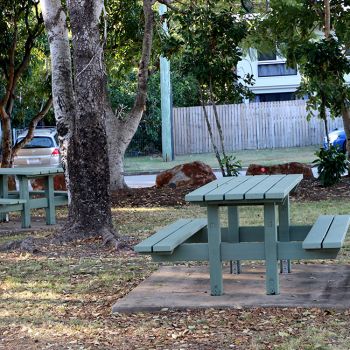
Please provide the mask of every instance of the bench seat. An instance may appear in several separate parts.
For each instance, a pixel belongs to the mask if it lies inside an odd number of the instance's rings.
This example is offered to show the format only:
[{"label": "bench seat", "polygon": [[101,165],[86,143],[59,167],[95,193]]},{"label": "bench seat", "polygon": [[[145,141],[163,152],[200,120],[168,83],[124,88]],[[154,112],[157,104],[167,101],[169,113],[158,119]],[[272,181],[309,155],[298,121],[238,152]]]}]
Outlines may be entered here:
[{"label": "bench seat", "polygon": [[202,230],[207,227],[207,218],[201,218],[199,219],[180,219],[173,223],[163,228],[159,231],[154,234],[138,244],[134,248],[135,251],[141,253],[149,253],[172,254],[176,248],[187,240],[194,235]]},{"label": "bench seat", "polygon": [[302,248],[307,250],[316,249],[340,249],[343,245],[345,238],[350,222],[350,215],[321,215],[317,220],[310,230],[302,244]]},{"label": "bench seat", "polygon": [[6,214],[10,212],[22,211],[23,209],[23,204],[27,203],[25,202],[27,201],[23,199],[5,198],[0,198],[0,213],[2,214]]}]

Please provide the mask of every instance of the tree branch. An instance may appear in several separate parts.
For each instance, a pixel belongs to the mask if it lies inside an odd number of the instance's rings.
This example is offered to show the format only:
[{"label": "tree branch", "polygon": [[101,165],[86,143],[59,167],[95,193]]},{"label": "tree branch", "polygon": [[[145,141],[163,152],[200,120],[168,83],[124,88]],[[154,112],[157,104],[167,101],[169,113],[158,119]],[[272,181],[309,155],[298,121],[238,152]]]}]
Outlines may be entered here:
[{"label": "tree branch", "polygon": [[173,5],[174,2],[178,3],[182,5],[186,5],[183,2],[171,0],[156,0],[160,3],[167,6],[170,9],[175,12],[181,13],[185,13],[177,7]]},{"label": "tree branch", "polygon": [[52,96],[50,96],[41,110],[34,116],[29,125],[27,134],[26,135],[22,140],[14,145],[12,149],[12,157],[15,157],[18,151],[26,145],[32,139],[34,135],[34,131],[37,126],[38,122],[43,119],[50,109],[52,105]]}]

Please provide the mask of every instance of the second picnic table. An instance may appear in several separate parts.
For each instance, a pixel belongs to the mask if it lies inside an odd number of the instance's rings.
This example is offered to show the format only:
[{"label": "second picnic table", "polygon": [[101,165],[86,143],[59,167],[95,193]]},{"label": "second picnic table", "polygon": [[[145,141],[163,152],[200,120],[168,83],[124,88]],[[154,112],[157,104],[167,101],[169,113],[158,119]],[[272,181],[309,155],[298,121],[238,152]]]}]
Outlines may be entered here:
[{"label": "second picnic table", "polygon": [[[18,168],[0,168],[0,202],[2,207],[1,210],[4,213],[12,211],[21,211],[22,221],[22,228],[28,228],[31,226],[30,211],[31,209],[40,208],[45,208],[46,212],[46,222],[48,225],[52,225],[56,223],[55,212],[55,206],[66,205],[68,202],[67,191],[54,191],[54,176],[63,173],[63,169],[55,167],[30,167]],[[45,184],[45,190],[41,191],[29,191],[29,180],[33,178],[44,178]],[[8,176],[16,176],[19,183],[19,191],[8,191]]]}]

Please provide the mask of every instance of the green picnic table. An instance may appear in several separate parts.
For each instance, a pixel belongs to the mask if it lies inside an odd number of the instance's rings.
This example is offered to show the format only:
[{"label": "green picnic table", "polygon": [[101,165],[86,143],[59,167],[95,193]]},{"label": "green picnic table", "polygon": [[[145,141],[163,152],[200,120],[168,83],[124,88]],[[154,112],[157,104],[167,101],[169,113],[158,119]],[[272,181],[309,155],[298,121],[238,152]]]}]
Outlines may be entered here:
[{"label": "green picnic table", "polygon": [[[185,199],[193,204],[198,204],[207,208],[207,218],[199,219],[181,219],[159,231],[134,247],[135,251],[144,254],[151,254],[153,261],[209,261],[209,267],[211,291],[212,296],[219,296],[223,294],[223,277],[222,262],[227,261],[235,261],[236,271],[240,273],[240,260],[264,260],[266,267],[266,293],[272,295],[280,293],[279,278],[279,266],[277,262],[281,261],[281,272],[290,272],[290,260],[311,259],[335,259],[343,244],[350,222],[350,215],[321,215],[313,225],[290,225],[290,193],[302,179],[301,173],[295,175],[273,175],[226,177],[214,181],[186,195]],[[263,206],[264,226],[240,226],[239,206]],[[227,207],[228,223],[227,227],[222,227],[219,214],[219,207]]]},{"label": "green picnic table", "polygon": [[[63,173],[63,169],[55,167],[29,167],[21,168],[0,168],[0,213],[7,213],[11,211],[21,211],[22,223],[22,228],[28,228],[31,226],[30,213],[30,209],[41,208],[45,208],[46,214],[46,224],[51,225],[56,224],[55,207],[61,205],[66,205],[68,202],[67,191],[54,191],[54,176]],[[45,182],[45,191],[29,191],[29,180],[33,178],[44,178]],[[16,176],[19,184],[19,191],[8,191],[8,180],[9,176]]]}]

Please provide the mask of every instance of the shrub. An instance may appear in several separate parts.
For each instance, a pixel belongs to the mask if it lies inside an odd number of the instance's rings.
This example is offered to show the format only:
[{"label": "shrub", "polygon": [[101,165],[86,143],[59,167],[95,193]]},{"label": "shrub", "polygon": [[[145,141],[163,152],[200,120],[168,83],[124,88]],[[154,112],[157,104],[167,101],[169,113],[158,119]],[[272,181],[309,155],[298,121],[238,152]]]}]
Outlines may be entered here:
[{"label": "shrub", "polygon": [[317,168],[321,185],[326,187],[331,186],[339,182],[342,174],[346,171],[349,165],[349,161],[346,159],[346,155],[336,146],[330,145],[327,149],[323,148],[316,152],[317,159],[313,161],[313,164],[317,166]]}]

